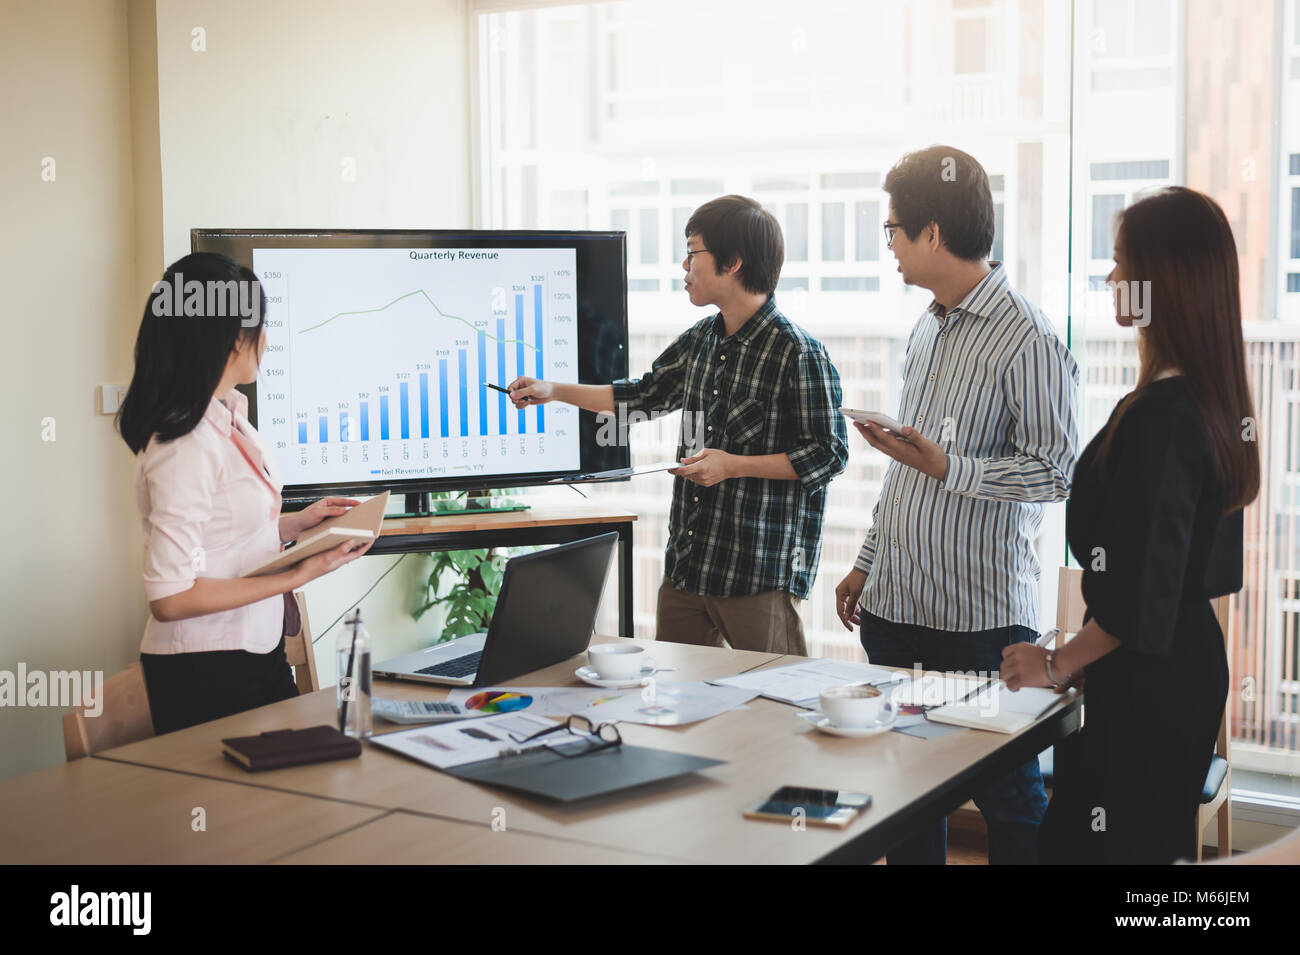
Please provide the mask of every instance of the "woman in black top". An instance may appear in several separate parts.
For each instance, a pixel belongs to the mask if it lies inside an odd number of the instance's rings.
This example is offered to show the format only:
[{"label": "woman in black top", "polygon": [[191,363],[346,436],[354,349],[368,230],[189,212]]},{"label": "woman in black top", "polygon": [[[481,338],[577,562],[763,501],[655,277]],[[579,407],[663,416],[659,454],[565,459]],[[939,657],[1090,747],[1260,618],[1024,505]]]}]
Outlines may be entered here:
[{"label": "woman in black top", "polygon": [[1084,570],[1085,626],[1073,640],[1055,653],[1023,643],[1005,648],[1002,675],[1009,686],[1066,686],[1086,679],[1085,724],[1055,777],[1053,798],[1040,830],[1040,860],[1051,863],[1165,863],[1195,855],[1196,815],[1226,697],[1229,677],[1223,637],[1209,599],[1241,589],[1243,509],[1258,493],[1259,467],[1254,418],[1244,362],[1236,248],[1228,222],[1214,200],[1186,188],[1170,188],[1136,203],[1122,213],[1115,241],[1115,268],[1111,273],[1119,325],[1139,325],[1140,371],[1136,389],[1122,400],[1077,462],[1066,527],[1072,554]]}]

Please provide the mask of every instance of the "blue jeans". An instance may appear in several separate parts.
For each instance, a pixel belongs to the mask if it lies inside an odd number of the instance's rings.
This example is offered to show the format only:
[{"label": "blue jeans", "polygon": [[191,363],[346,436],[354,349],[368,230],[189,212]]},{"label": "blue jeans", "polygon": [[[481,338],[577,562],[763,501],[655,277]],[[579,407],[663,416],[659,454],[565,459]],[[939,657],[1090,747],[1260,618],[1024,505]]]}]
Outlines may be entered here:
[{"label": "blue jeans", "polygon": [[[972,632],[953,632],[888,621],[861,610],[860,638],[871,664],[942,671],[999,671],[1002,648],[1013,643],[1035,640],[1039,635],[1026,626],[1012,626]],[[1048,803],[1036,757],[972,796],[987,823],[989,864],[1036,864],[1038,829]],[[944,864],[946,859],[947,818],[889,850],[886,857],[889,864]]]}]

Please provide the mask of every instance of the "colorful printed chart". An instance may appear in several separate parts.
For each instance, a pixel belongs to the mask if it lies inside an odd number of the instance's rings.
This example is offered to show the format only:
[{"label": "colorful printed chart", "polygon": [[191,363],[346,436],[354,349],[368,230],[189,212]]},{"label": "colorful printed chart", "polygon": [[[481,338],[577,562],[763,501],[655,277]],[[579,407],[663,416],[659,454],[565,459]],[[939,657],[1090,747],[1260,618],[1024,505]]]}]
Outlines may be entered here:
[{"label": "colorful printed chart", "polygon": [[523,709],[531,705],[533,701],[533,696],[512,691],[499,689],[483,691],[475,694],[465,701],[464,705],[468,709],[489,713],[505,713]]}]

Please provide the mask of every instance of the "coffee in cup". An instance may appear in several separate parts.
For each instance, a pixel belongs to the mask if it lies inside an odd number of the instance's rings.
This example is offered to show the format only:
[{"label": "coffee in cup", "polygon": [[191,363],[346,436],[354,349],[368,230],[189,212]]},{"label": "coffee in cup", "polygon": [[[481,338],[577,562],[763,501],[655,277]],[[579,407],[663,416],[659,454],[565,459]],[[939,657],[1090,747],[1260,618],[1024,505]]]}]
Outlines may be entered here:
[{"label": "coffee in cup", "polygon": [[644,666],[652,664],[643,647],[630,644],[613,643],[591,646],[588,652],[589,664],[603,680],[629,680],[639,677]]},{"label": "coffee in cup", "polygon": [[821,710],[835,726],[848,729],[864,729],[875,725],[888,704],[882,691],[878,687],[862,684],[833,687],[822,690],[820,694]]}]

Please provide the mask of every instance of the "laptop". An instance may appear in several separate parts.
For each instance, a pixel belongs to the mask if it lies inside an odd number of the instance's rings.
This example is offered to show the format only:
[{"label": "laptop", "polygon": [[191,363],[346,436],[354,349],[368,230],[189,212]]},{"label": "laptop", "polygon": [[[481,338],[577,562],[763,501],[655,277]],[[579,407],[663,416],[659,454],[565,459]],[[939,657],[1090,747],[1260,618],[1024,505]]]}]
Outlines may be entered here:
[{"label": "laptop", "polygon": [[464,636],[373,665],[374,676],[452,686],[481,686],[500,683],[561,661],[584,651],[590,642],[600,601],[618,535],[613,532],[509,559],[488,631]]}]

